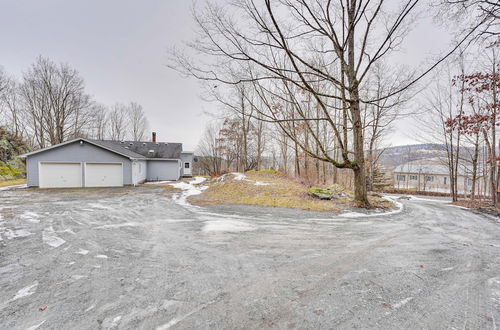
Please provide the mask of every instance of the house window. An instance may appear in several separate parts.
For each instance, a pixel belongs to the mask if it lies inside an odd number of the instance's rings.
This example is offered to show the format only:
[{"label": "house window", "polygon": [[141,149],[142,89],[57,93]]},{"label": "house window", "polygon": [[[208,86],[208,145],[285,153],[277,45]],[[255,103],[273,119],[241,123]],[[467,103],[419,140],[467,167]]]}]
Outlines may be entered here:
[{"label": "house window", "polygon": [[425,181],[429,182],[433,182],[434,181],[434,177],[432,176],[426,176],[425,179]]},{"label": "house window", "polygon": [[190,168],[190,164],[191,163],[188,162],[184,163],[184,167],[185,169],[189,169]]},{"label": "house window", "polygon": [[142,163],[139,163],[139,173],[142,173]]},{"label": "house window", "polygon": [[447,177],[444,177],[444,184],[447,184]]},{"label": "house window", "polygon": [[472,186],[472,179],[470,178],[467,179],[467,184],[468,186]]},{"label": "house window", "polygon": [[416,175],[410,175],[410,178],[408,178],[412,181],[416,181],[418,179]]},{"label": "house window", "polygon": [[406,177],[405,179],[405,175],[397,175],[397,181],[405,181]]}]

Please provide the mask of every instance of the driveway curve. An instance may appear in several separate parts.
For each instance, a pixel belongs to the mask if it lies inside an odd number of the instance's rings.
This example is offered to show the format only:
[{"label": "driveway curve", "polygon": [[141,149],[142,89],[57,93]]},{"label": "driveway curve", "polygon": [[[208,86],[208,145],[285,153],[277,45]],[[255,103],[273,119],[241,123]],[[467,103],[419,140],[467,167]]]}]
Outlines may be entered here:
[{"label": "driveway curve", "polygon": [[500,322],[500,233],[498,220],[455,207],[439,201],[403,200],[404,209],[398,214],[351,218],[296,210],[233,206],[196,207],[189,204],[177,193],[153,186],[131,188],[72,190],[42,190],[28,189],[0,191],[0,329],[333,329],[451,329],[494,329]]}]

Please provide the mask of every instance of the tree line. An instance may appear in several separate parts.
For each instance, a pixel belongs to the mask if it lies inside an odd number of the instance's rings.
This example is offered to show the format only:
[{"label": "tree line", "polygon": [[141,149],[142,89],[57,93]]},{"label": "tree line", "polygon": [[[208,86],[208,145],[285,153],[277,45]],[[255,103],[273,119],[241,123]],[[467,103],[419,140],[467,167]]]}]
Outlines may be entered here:
[{"label": "tree line", "polygon": [[500,42],[497,41],[475,51],[462,51],[447,62],[445,66],[436,72],[433,83],[427,94],[426,102],[424,106],[427,116],[425,122],[421,119],[421,124],[427,136],[441,141],[445,145],[446,155],[444,162],[449,170],[451,196],[454,201],[458,201],[460,180],[470,180],[471,188],[468,194],[471,201],[489,195],[494,205],[498,206],[500,202],[498,195],[500,188],[500,156],[499,152],[500,140],[497,129],[500,125],[499,113],[500,109],[500,59],[499,52]]},{"label": "tree line", "polygon": [[[236,161],[236,168],[246,168],[261,157],[260,147],[253,143],[248,147],[249,136],[256,141],[260,139],[260,122],[269,130],[268,136],[280,145],[280,157],[287,158],[290,152],[297,175],[311,165],[317,168],[328,167],[348,171],[352,174],[355,198],[361,204],[368,204],[367,196],[377,169],[377,147],[397,116],[401,115],[402,105],[415,94],[417,85],[459,49],[480,38],[487,39],[497,35],[498,5],[487,1],[440,1],[435,3],[449,19],[462,22],[456,32],[456,41],[439,57],[424,67],[412,68],[395,65],[394,58],[423,9],[421,0],[406,0],[390,4],[384,1],[334,0],[311,1],[305,0],[284,0],[270,1],[239,0],[226,3],[208,1],[204,7],[195,7],[194,19],[198,29],[198,38],[187,44],[187,49],[172,49],[170,67],[187,76],[194,77],[206,83],[209,96],[221,103],[228,115],[223,120],[220,128],[209,127],[201,146],[213,160]],[[464,11],[475,18],[463,20],[461,16]],[[215,173],[223,165],[216,162],[212,167]],[[253,147],[255,161],[247,157]]]},{"label": "tree line", "polygon": [[15,136],[27,141],[32,148],[42,148],[63,142],[78,137],[85,137],[95,139],[103,139],[120,140],[124,139],[143,140],[148,128],[148,121],[141,105],[132,101],[127,104],[117,103],[109,107],[97,102],[86,92],[84,80],[77,70],[64,63],[56,63],[51,60],[40,56],[22,75],[19,80],[9,75],[0,68],[0,125],[7,129]]}]

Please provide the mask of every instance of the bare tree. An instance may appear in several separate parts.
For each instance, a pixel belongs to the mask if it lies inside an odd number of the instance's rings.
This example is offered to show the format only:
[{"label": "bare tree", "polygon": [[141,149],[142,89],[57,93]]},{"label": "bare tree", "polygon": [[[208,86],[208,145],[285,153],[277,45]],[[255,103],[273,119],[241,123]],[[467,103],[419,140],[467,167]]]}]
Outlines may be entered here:
[{"label": "bare tree", "polygon": [[87,128],[87,135],[95,139],[102,140],[106,139],[108,135],[109,128],[108,117],[108,108],[104,105],[99,103],[95,103],[90,107],[89,115],[91,119],[89,124]]},{"label": "bare tree", "polygon": [[40,147],[60,143],[70,138],[80,135],[88,119],[86,114],[91,104],[90,97],[84,92],[84,82],[77,71],[64,64],[57,64],[45,58],[40,57],[23,76],[23,81],[20,87],[20,96],[28,117],[27,124],[36,143]]},{"label": "bare tree", "polygon": [[110,111],[108,114],[107,120],[109,127],[109,136],[111,140],[115,140],[117,141],[124,140],[128,129],[128,125],[127,118],[128,109],[125,105],[120,103],[116,103],[116,104],[112,106]]},{"label": "bare tree", "polygon": [[198,165],[204,174],[213,175],[217,175],[221,174],[222,170],[223,154],[223,150],[221,147],[221,140],[219,136],[220,129],[215,123],[210,123],[205,129],[204,133],[197,148],[196,153],[198,156]]},{"label": "bare tree", "polygon": [[468,33],[473,30],[477,30],[476,35],[494,43],[500,43],[500,4],[498,1],[486,0],[442,0],[442,10],[438,12],[438,19],[440,19],[444,16],[449,18],[453,22],[458,23],[456,25],[460,33]]},{"label": "bare tree", "polygon": [[131,137],[134,141],[140,141],[144,140],[146,132],[149,126],[148,121],[141,105],[132,101],[128,106],[128,112],[129,126]]},{"label": "bare tree", "polygon": [[[361,105],[397,95],[433,69],[440,61],[435,63],[393,92],[376,99],[363,99],[360,92],[375,64],[396,50],[404,39],[417,6],[418,0],[401,1],[401,5],[387,5],[383,0],[367,2],[353,0],[293,1],[281,0],[277,1],[265,0],[261,5],[252,0],[238,0],[221,6],[210,2],[204,10],[195,12],[195,20],[198,25],[200,37],[188,46],[200,54],[212,56],[213,61],[205,66],[198,64],[181,52],[174,50],[171,67],[184,73],[201,79],[231,84],[252,83],[267,109],[261,112],[263,119],[278,124],[306,155],[329,163],[339,168],[352,169],[355,177],[355,199],[362,204],[368,204],[367,196],[362,111]],[[310,122],[326,121],[336,138],[336,144],[340,151],[338,160],[320,140]],[[293,88],[309,94],[321,111],[319,117],[315,115],[308,117],[301,104],[294,100],[295,90],[288,94]],[[291,103],[295,116],[282,116],[276,108],[285,103]],[[318,151],[305,145],[303,140],[295,137],[307,136],[319,145]],[[286,126],[294,126],[302,130],[301,134],[293,134]],[[342,112],[338,117],[335,112]],[[236,71],[238,79],[234,79]]]}]

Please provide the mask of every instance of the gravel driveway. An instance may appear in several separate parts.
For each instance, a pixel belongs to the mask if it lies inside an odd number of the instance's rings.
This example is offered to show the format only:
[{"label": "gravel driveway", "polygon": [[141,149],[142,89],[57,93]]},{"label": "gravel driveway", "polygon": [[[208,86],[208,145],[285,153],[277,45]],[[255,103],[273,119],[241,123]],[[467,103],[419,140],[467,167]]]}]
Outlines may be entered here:
[{"label": "gravel driveway", "polygon": [[495,329],[500,323],[500,225],[496,220],[438,202],[419,200],[402,201],[405,210],[398,214],[370,217],[340,217],[325,213],[237,206],[197,207],[186,204],[178,195],[158,187],[74,190],[45,190],[25,189],[0,192],[0,329],[279,329]]}]

